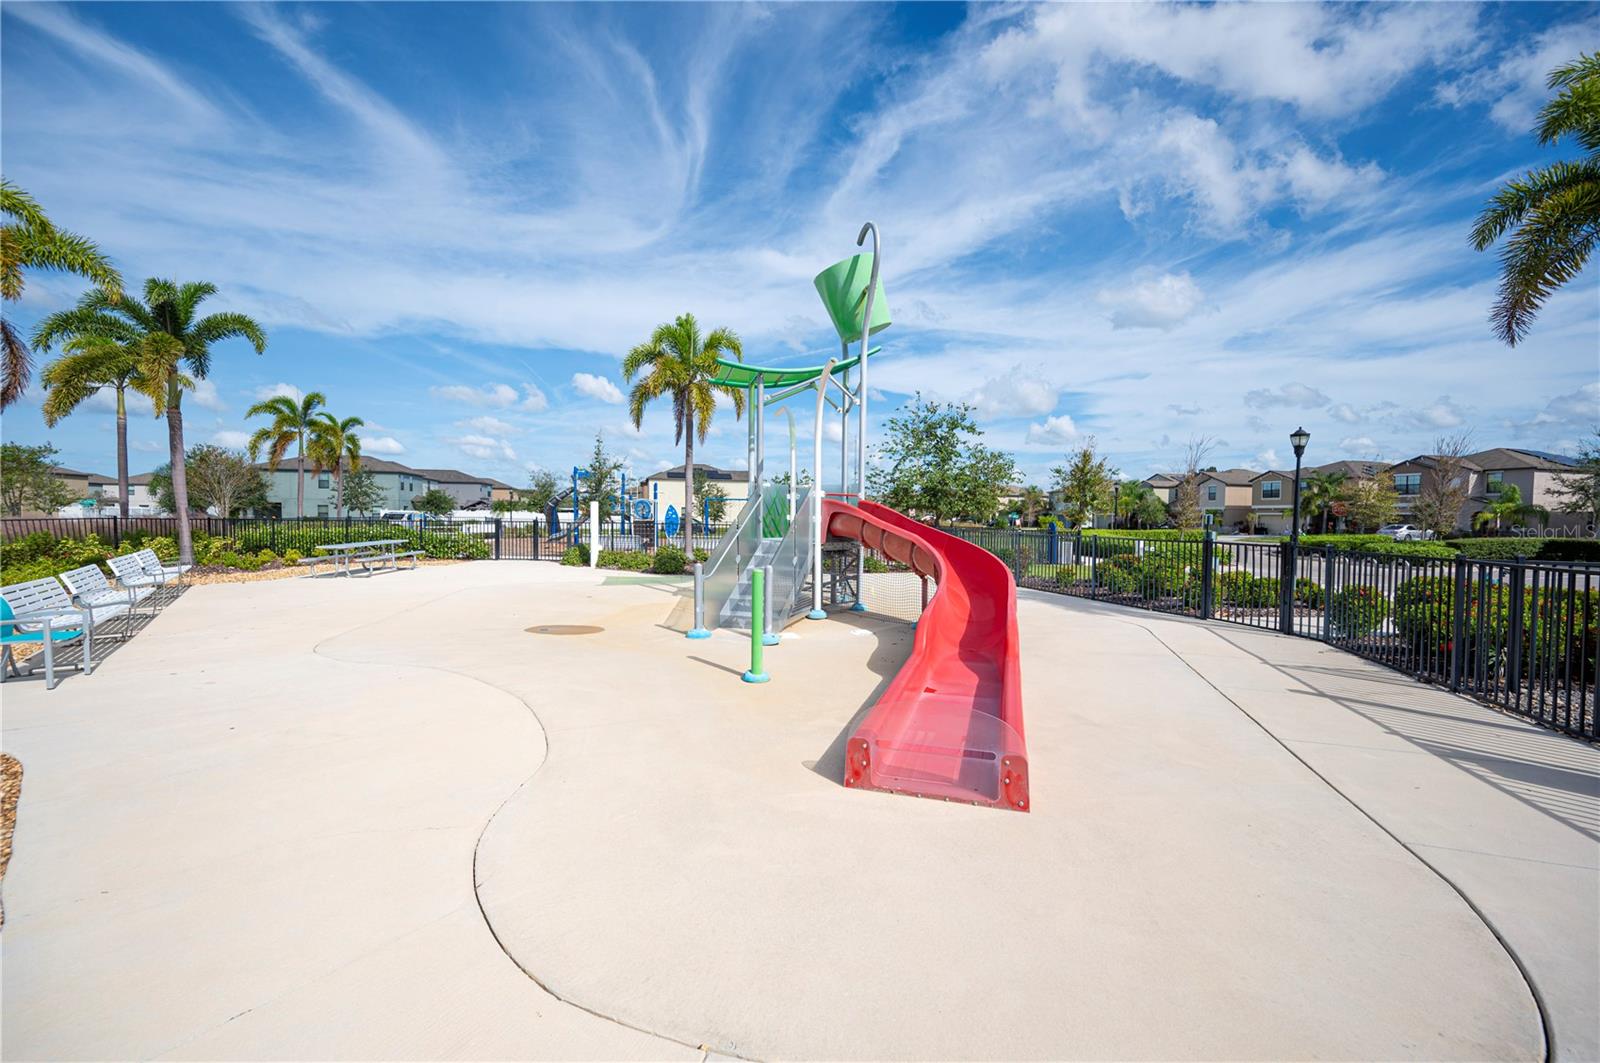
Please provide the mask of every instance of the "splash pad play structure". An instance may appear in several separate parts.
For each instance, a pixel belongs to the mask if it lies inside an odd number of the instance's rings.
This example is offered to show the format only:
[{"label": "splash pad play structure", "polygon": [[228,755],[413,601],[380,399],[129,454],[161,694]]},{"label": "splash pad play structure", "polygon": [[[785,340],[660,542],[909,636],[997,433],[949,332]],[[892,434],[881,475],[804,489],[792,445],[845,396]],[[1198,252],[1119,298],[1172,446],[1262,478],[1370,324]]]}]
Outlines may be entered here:
[{"label": "splash pad play structure", "polygon": [[[778,633],[799,619],[826,620],[829,608],[868,611],[867,558],[870,551],[921,582],[923,604],[909,657],[848,739],[844,785],[1023,811],[1031,810],[1021,701],[1015,582],[1007,565],[985,550],[865,498],[869,362],[882,350],[868,341],[892,323],[880,275],[881,252],[877,228],[869,221],[857,236],[858,247],[871,235],[874,249],[842,260],[819,273],[814,283],[840,339],[840,355],[817,367],[773,369],[720,359],[716,383],[744,389],[752,415],[747,419],[751,498],[706,562],[695,567],[695,620],[689,638],[705,638],[718,626],[751,632],[750,682],[766,681],[761,647],[779,643]],[[793,402],[809,406],[813,416],[812,483],[800,483]],[[789,441],[787,469],[774,478],[767,475],[768,412],[785,414]],[[839,416],[838,490],[825,489],[824,440],[829,413]]]}]

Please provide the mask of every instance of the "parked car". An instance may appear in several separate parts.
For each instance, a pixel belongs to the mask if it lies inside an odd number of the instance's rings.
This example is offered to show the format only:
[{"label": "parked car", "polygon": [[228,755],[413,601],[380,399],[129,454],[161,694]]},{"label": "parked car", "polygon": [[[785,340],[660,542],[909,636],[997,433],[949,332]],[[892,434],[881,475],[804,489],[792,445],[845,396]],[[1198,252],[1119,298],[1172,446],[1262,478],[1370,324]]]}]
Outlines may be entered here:
[{"label": "parked car", "polygon": [[1376,534],[1385,536],[1400,542],[1409,541],[1422,541],[1435,539],[1434,531],[1422,529],[1416,526],[1408,524],[1389,524],[1379,528]]}]

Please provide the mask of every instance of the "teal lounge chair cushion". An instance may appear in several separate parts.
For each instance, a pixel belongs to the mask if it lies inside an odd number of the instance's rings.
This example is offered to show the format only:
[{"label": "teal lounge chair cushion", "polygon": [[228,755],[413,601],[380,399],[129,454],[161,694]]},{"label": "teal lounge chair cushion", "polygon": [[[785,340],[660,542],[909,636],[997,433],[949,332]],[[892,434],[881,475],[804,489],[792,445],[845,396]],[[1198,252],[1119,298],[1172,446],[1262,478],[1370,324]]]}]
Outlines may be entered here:
[{"label": "teal lounge chair cushion", "polygon": [[[0,598],[0,644],[41,643],[44,636],[44,631],[24,632],[18,631],[14,626],[5,622],[13,620],[15,615],[9,603]],[[58,628],[51,631],[52,641],[64,641],[78,638],[82,633],[81,628]]]}]

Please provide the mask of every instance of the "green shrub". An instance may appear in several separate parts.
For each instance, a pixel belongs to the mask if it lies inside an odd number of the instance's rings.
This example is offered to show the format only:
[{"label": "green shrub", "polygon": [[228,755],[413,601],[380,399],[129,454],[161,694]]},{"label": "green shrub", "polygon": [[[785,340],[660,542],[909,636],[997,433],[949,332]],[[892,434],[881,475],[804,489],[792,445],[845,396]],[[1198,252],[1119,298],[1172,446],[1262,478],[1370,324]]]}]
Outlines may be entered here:
[{"label": "green shrub", "polygon": [[[1053,579],[1059,587],[1068,587],[1089,582],[1092,574],[1089,565],[1079,565],[1056,566]],[[1050,566],[1034,566],[1035,569],[1048,567]]]},{"label": "green shrub", "polygon": [[589,563],[589,547],[585,544],[575,544],[570,546],[563,552],[560,563],[566,566],[577,566],[586,567]]},{"label": "green shrub", "polygon": [[886,573],[890,571],[890,565],[880,557],[870,552],[863,557],[863,568],[866,573]]},{"label": "green shrub", "polygon": [[1299,577],[1294,582],[1294,598],[1296,603],[1311,608],[1319,608],[1323,606],[1325,598],[1325,590],[1321,584],[1307,577]]},{"label": "green shrub", "polygon": [[1278,579],[1258,577],[1245,571],[1229,571],[1217,576],[1216,587],[1217,599],[1220,603],[1238,608],[1263,608],[1278,605],[1279,583]]},{"label": "green shrub", "polygon": [[695,562],[702,564],[709,560],[709,550],[702,548],[695,548],[693,552]]},{"label": "green shrub", "polygon": [[688,559],[680,547],[669,545],[665,545],[658,548],[654,556],[651,569],[653,573],[675,575],[684,573]]},{"label": "green shrub", "polygon": [[1379,630],[1389,615],[1391,605],[1379,589],[1362,585],[1350,585],[1334,593],[1328,604],[1332,634],[1348,637],[1361,637],[1372,634]]},{"label": "green shrub", "polygon": [[1600,540],[1595,539],[1565,538],[1547,538],[1543,542],[1537,555],[1537,560],[1560,561],[1579,561],[1600,562]]},{"label": "green shrub", "polygon": [[1189,541],[1198,542],[1204,538],[1205,532],[1201,529],[1085,529],[1082,533],[1085,539],[1091,538],[1104,539],[1131,538],[1150,540]]},{"label": "green shrub", "polygon": [[1449,540],[1446,544],[1459,550],[1463,557],[1486,560],[1513,560],[1519,557],[1534,560],[1561,561],[1600,561],[1600,540],[1581,538],[1533,537],[1508,536]]},{"label": "green shrub", "polygon": [[298,565],[303,558],[302,554],[293,547],[284,551],[282,559],[286,565]]},{"label": "green shrub", "polygon": [[644,571],[650,568],[652,562],[649,554],[635,550],[616,550],[602,549],[597,562],[599,567],[632,571]]},{"label": "green shrub", "polygon": [[[1331,547],[1335,553],[1355,553],[1384,557],[1417,557],[1450,558],[1456,556],[1456,551],[1449,545],[1437,541],[1415,542],[1398,542],[1388,537],[1374,534],[1330,534],[1326,535],[1301,535],[1300,546],[1302,551],[1320,551],[1325,547]],[[1287,537],[1279,537],[1278,541],[1285,544],[1289,541]]]}]

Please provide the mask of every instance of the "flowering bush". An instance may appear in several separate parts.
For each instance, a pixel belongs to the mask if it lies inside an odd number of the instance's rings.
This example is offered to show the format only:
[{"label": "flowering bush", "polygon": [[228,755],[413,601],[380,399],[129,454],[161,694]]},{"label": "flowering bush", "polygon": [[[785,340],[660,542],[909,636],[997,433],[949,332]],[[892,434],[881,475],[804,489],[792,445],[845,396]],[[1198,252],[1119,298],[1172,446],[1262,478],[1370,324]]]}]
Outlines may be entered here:
[{"label": "flowering bush", "polygon": [[1332,634],[1346,637],[1363,637],[1377,632],[1388,618],[1390,610],[1389,600],[1377,588],[1361,585],[1352,585],[1335,592],[1329,602],[1329,611]]}]

